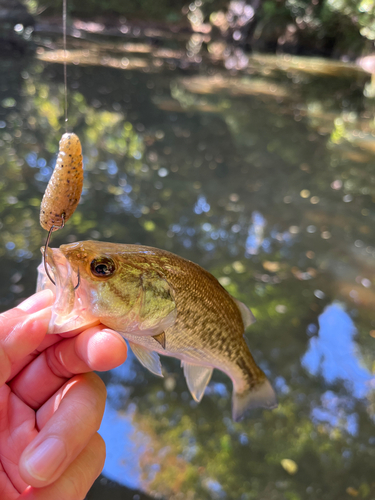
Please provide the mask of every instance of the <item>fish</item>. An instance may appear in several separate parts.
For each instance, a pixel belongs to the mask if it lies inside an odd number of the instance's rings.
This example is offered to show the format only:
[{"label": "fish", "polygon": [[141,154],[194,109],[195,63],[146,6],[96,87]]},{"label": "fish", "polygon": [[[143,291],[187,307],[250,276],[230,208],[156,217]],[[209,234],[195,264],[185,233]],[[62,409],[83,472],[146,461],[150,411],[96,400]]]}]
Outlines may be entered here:
[{"label": "fish", "polygon": [[200,401],[215,369],[222,370],[233,382],[232,415],[235,421],[242,419],[247,410],[258,407],[269,409],[277,407],[276,395],[264,372],[255,363],[244,337],[244,330],[256,320],[247,306],[230,295],[213,275],[195,263],[167,251],[146,246],[93,241],[84,241],[62,245],[58,248],[47,248],[48,261],[55,278],[56,286],[49,281],[42,263],[38,268],[37,291],[50,287],[56,294],[48,333],[55,334],[95,325],[100,323],[120,333],[127,341],[131,349],[142,365],[156,375],[163,376],[159,355],[171,356],[180,360],[189,390],[196,401]]}]

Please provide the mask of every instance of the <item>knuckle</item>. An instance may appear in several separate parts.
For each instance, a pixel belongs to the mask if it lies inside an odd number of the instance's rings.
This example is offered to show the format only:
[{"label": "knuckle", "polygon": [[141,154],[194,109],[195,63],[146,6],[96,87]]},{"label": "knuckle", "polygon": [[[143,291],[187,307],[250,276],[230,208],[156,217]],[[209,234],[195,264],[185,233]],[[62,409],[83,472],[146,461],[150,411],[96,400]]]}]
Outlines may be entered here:
[{"label": "knuckle", "polygon": [[0,344],[0,386],[1,386],[6,383],[6,382],[10,376],[11,372],[11,363],[8,356]]},{"label": "knuckle", "polygon": [[94,390],[98,399],[103,399],[105,400],[107,394],[106,387],[104,383],[100,377],[96,374],[92,372],[83,375],[84,378],[86,378],[88,383]]},{"label": "knuckle", "polygon": [[75,412],[76,419],[82,420],[82,424],[85,429],[98,430],[101,422],[105,406],[106,392],[105,386],[101,379],[94,373],[87,373],[73,377],[67,385],[67,389],[63,396],[64,399],[71,390],[72,399],[69,399],[75,408]]},{"label": "knuckle", "polygon": [[66,369],[62,363],[58,354],[58,346],[52,346],[46,350],[44,354],[46,359],[46,363],[53,374],[58,377],[64,378],[68,378],[72,376],[72,373]]}]

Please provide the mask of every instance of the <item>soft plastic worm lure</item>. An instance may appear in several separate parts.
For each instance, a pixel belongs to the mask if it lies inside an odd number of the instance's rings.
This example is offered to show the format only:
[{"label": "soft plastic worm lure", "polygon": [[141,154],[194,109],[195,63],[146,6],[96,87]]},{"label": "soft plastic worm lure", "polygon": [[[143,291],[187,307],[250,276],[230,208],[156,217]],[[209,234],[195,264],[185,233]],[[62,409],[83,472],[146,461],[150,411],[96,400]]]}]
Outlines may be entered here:
[{"label": "soft plastic worm lure", "polygon": [[40,223],[42,227],[48,231],[61,229],[74,212],[79,202],[83,185],[83,171],[82,150],[80,141],[77,135],[73,133],[65,133],[62,137],[59,144],[59,151],[55,168],[47,186],[42,200],[40,212]]},{"label": "soft plastic worm lure", "polygon": [[[73,133],[65,133],[62,137],[59,143],[59,151],[55,167],[44,194],[41,205],[40,212],[40,225],[49,232],[48,233],[43,255],[44,265],[47,275],[54,285],[55,283],[49,273],[47,262],[47,250],[52,232],[62,228],[74,212],[79,202],[83,186],[83,164],[81,143],[77,135]],[[79,285],[79,274],[78,277],[77,288]]]}]

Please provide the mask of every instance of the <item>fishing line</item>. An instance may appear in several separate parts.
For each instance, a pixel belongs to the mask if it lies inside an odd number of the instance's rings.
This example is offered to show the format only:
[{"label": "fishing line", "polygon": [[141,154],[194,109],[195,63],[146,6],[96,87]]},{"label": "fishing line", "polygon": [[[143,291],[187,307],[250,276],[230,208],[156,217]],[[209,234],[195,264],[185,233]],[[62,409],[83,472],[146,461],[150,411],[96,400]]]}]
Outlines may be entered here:
[{"label": "fishing line", "polygon": [[67,85],[67,62],[66,35],[66,28],[67,6],[67,0],[63,0],[63,16],[62,14],[63,22],[63,37],[64,59],[64,88],[65,110],[65,131],[67,132],[68,113],[67,92],[68,94]]},{"label": "fishing line", "polygon": [[[67,64],[66,31],[67,4],[67,0],[63,0],[63,10],[62,14],[63,30],[63,41],[64,61],[63,65],[64,69],[64,103],[65,125],[65,132],[67,133],[68,112],[67,95]],[[54,229],[56,229],[56,226],[52,225],[49,230],[48,233],[44,248],[43,257],[43,261],[46,274],[52,283],[56,286],[56,282],[54,280],[50,275],[47,263],[47,256],[48,248],[51,236]],[[62,215],[62,223],[59,229],[64,227],[65,223],[64,212]],[[78,283],[74,290],[79,286],[80,282],[80,276],[78,272]]]}]

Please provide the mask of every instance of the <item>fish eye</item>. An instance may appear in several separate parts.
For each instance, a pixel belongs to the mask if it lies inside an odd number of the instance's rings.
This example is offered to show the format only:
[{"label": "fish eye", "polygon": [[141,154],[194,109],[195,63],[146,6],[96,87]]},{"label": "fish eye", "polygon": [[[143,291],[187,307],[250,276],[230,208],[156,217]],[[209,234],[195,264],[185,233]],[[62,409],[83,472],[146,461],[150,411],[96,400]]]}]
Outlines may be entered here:
[{"label": "fish eye", "polygon": [[107,257],[100,257],[93,260],[90,265],[90,269],[92,274],[97,277],[101,278],[105,278],[113,275],[115,271],[115,264],[113,260]]}]

